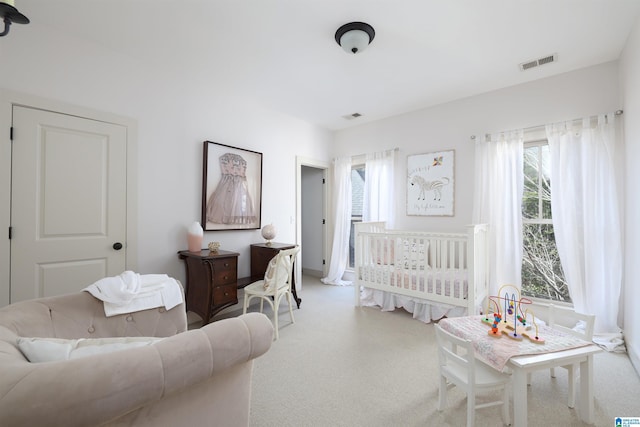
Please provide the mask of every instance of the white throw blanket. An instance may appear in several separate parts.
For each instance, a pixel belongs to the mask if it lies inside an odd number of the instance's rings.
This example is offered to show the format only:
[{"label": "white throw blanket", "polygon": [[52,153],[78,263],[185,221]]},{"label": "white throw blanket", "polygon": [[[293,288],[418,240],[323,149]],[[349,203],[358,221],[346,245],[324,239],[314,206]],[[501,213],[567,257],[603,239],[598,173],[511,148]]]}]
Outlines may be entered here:
[{"label": "white throw blanket", "polygon": [[83,289],[103,301],[106,317],[164,306],[168,310],[183,302],[183,296],[180,286],[176,280],[165,274],[157,274],[141,275],[131,271],[126,271],[117,276],[104,278]]}]

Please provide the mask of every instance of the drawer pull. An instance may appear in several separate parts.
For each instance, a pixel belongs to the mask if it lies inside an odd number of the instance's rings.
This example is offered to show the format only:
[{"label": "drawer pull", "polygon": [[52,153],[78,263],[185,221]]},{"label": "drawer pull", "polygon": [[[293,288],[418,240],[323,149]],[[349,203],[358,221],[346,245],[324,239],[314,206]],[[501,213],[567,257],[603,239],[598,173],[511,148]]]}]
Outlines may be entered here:
[{"label": "drawer pull", "polygon": [[224,276],[224,279],[227,280],[228,278],[228,276]]},{"label": "drawer pull", "polygon": [[225,292],[224,295],[227,296],[230,294],[227,292]]},{"label": "drawer pull", "polygon": [[224,265],[225,267],[229,267],[229,263],[225,263]]}]

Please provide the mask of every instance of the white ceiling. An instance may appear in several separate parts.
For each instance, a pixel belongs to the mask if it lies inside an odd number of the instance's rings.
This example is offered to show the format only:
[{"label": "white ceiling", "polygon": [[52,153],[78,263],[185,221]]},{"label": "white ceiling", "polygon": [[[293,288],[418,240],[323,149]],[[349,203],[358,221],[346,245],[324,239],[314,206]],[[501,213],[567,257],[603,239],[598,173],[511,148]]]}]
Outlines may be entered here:
[{"label": "white ceiling", "polygon": [[[340,129],[477,94],[617,59],[640,13],[640,1],[635,0],[174,0],[16,0],[16,7],[30,18],[32,26],[48,26],[162,68],[179,81],[201,84],[211,90],[226,91],[273,109],[330,129]],[[364,21],[375,27],[376,37],[367,50],[357,55],[348,55],[334,41],[336,28],[350,21]],[[521,72],[518,64],[556,53],[559,62]],[[342,117],[356,112],[363,115],[359,119],[347,120]]]}]

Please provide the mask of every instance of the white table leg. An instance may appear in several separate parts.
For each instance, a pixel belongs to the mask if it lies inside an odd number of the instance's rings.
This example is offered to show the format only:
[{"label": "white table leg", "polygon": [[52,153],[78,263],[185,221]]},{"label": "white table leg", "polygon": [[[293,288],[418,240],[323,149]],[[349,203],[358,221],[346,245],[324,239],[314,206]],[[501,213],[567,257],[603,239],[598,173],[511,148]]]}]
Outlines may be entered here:
[{"label": "white table leg", "polygon": [[527,374],[524,369],[515,368],[513,371],[513,385],[514,419],[514,427],[527,427]]},{"label": "white table leg", "polygon": [[580,395],[579,412],[578,414],[581,419],[587,423],[592,424],[594,421],[594,398],[593,375],[593,355],[589,354],[580,364]]}]

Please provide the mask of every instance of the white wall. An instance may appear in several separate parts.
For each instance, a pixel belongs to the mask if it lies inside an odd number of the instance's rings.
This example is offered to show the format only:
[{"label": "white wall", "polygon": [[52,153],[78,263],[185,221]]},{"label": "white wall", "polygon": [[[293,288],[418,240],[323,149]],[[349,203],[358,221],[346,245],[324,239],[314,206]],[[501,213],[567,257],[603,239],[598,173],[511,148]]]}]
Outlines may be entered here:
[{"label": "white wall", "polygon": [[624,287],[624,313],[625,337],[627,349],[636,371],[640,372],[640,312],[637,307],[640,300],[640,287],[637,282],[640,275],[640,265],[637,261],[640,257],[640,225],[638,221],[638,212],[640,212],[640,195],[637,184],[640,180],[640,170],[637,163],[640,158],[640,17],[624,48],[620,63],[620,83],[623,101],[626,150],[626,187],[624,195],[626,205],[625,214],[626,222],[625,226],[626,232]]},{"label": "white wall", "polygon": [[[572,119],[621,109],[621,102],[618,95],[617,63],[608,63],[601,65],[484,94],[340,131],[335,135],[334,155],[352,155],[398,147],[396,170],[396,229],[439,229],[443,231],[460,231],[464,225],[471,223],[473,199],[474,147],[471,138],[472,134],[482,139],[486,133],[543,125],[552,122]],[[407,155],[455,149],[455,217],[422,217],[406,215],[406,189]]]},{"label": "white wall", "polygon": [[[327,147],[332,141],[331,133],[300,120],[267,110],[227,92],[224,81],[217,80],[215,70],[205,73],[182,69],[180,63],[172,63],[169,54],[166,64],[144,64],[133,58],[120,55],[103,46],[77,39],[73,39],[44,26],[29,26],[29,31],[13,32],[0,43],[0,84],[3,88],[129,117],[138,122],[138,271],[142,273],[163,272],[184,280],[184,268],[176,255],[177,251],[186,248],[186,227],[200,217],[202,182],[202,141],[207,140],[263,153],[263,177],[262,224],[273,223],[278,231],[278,241],[296,242],[296,198],[295,181],[296,155],[328,161]],[[239,276],[249,276],[249,244],[263,241],[259,230],[210,232],[205,234],[205,242],[216,240],[221,242],[223,249],[240,252]],[[4,157],[0,161],[0,169],[7,170],[10,160]],[[1,182],[3,195],[6,190],[6,179]],[[230,68],[234,64],[220,64]]]}]

